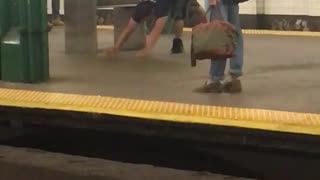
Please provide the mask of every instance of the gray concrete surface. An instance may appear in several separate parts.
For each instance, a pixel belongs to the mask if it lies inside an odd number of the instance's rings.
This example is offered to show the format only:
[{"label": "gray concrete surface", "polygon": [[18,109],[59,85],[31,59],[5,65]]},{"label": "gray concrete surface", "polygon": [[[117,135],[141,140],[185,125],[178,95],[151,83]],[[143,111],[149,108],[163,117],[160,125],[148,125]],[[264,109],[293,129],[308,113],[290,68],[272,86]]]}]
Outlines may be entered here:
[{"label": "gray concrete surface", "polygon": [[[302,37],[269,36],[265,35],[245,35],[245,60],[244,75],[242,79],[244,89],[243,93],[234,95],[226,94],[198,94],[191,91],[196,87],[202,85],[208,77],[209,61],[200,62],[196,68],[190,68],[188,47],[190,46],[190,34],[185,34],[185,45],[187,52],[181,55],[169,55],[172,36],[162,36],[151,58],[145,59],[136,59],[133,52],[125,52],[117,59],[107,59],[103,51],[94,57],[79,55],[69,56],[64,54],[63,29],[54,29],[50,34],[50,59],[51,80],[47,83],[32,85],[4,83],[0,83],[0,87],[24,89],[31,89],[43,91],[71,93],[120,97],[139,99],[167,101],[212,105],[253,108],[316,113],[320,113],[320,95],[320,69],[319,48],[320,38]],[[113,41],[113,32],[106,30],[98,30],[99,48],[105,48],[111,45]]]},{"label": "gray concrete surface", "polygon": [[243,178],[239,178],[213,174],[209,173],[194,172],[149,166],[150,165],[142,165],[128,164],[99,159],[88,158],[41,151],[33,149],[22,149],[4,146],[0,146],[0,180],[20,180],[24,179],[33,180],[94,180],[168,180],[172,179],[181,180],[226,180],[224,179],[233,180],[244,180]]}]

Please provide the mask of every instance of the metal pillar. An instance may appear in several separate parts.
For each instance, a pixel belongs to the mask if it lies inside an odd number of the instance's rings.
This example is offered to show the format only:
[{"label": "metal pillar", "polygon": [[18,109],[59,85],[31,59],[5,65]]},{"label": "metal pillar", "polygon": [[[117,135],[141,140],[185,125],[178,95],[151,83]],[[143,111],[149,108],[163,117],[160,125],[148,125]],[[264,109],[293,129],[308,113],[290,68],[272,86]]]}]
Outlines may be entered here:
[{"label": "metal pillar", "polygon": [[97,54],[97,39],[96,16],[96,0],[64,0],[65,4],[65,49],[66,53]]}]

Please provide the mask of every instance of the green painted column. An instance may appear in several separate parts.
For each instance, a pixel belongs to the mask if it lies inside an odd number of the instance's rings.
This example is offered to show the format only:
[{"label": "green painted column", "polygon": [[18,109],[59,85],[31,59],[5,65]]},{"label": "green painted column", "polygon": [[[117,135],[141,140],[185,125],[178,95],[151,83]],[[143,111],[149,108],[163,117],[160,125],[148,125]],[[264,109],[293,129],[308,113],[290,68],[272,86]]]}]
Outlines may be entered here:
[{"label": "green painted column", "polygon": [[47,11],[46,13],[47,6],[46,1],[40,0],[9,0],[7,7],[8,11],[9,11],[7,20],[9,25],[8,32],[3,37],[1,41],[1,70],[2,80],[11,82],[34,83],[46,81],[49,79],[49,60],[48,43],[47,20]]},{"label": "green painted column", "polygon": [[[9,0],[0,0],[0,43],[1,41],[7,32],[8,30],[8,24],[9,26],[8,19],[8,12],[9,14],[8,8],[8,4]],[[1,42],[0,45],[0,72],[1,70],[1,61],[2,63],[1,58]],[[1,78],[1,72],[0,74],[0,80]]]}]

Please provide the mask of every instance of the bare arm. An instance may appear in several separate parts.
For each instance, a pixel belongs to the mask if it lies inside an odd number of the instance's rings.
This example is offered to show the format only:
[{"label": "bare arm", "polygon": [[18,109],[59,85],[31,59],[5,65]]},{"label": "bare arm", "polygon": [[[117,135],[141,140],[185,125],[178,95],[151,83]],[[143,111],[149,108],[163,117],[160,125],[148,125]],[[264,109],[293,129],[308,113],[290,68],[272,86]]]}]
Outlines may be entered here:
[{"label": "bare arm", "polygon": [[128,24],[124,30],[122,32],[119,38],[115,44],[115,48],[120,49],[124,43],[132,33],[135,29],[137,25],[137,23],[131,18]]},{"label": "bare arm", "polygon": [[117,55],[118,52],[122,46],[134,31],[137,26],[137,23],[131,18],[128,24],[125,28],[121,33],[118,40],[115,43],[113,47],[107,49],[107,54],[113,56],[113,55]]},{"label": "bare arm", "polygon": [[150,34],[147,38],[146,47],[146,49],[151,50],[155,44],[161,34],[166,22],[167,17],[162,17],[157,19],[155,25]]},{"label": "bare arm", "polygon": [[159,38],[165,25],[167,18],[168,17],[162,17],[157,19],[155,25],[152,30],[150,34],[147,38],[146,43],[146,47],[136,55],[140,56],[146,56],[151,50],[152,49]]}]

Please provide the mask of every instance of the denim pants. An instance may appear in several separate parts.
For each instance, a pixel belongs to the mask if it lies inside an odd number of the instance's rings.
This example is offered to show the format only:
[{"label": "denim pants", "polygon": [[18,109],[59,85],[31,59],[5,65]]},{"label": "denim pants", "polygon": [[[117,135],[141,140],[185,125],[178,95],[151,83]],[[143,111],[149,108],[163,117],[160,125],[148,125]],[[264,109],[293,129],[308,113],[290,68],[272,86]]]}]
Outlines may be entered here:
[{"label": "denim pants", "polygon": [[60,15],[60,0],[52,0],[52,12],[53,18],[58,18]]},{"label": "denim pants", "polygon": [[[216,12],[218,7],[220,10],[221,18],[222,18],[235,26],[237,31],[239,35],[237,39],[236,40],[236,52],[234,57],[230,59],[230,69],[229,73],[232,77],[236,78],[241,76],[242,74],[243,62],[243,49],[244,51],[243,42],[243,37],[241,29],[239,13],[239,5],[237,4],[228,3],[224,3],[220,0],[217,5],[216,7],[210,7],[210,20],[212,20],[217,17],[216,16],[217,12]],[[213,59],[215,60],[211,60],[210,71],[210,76],[212,80],[223,80],[224,78],[226,66],[227,61],[224,59]],[[210,0],[206,0],[206,1],[205,5],[207,9],[209,8],[208,1]]]}]

